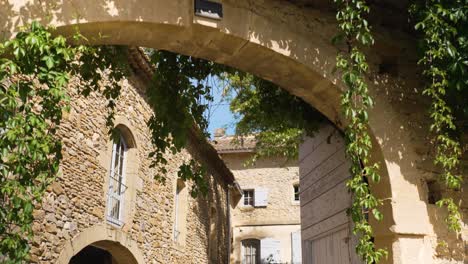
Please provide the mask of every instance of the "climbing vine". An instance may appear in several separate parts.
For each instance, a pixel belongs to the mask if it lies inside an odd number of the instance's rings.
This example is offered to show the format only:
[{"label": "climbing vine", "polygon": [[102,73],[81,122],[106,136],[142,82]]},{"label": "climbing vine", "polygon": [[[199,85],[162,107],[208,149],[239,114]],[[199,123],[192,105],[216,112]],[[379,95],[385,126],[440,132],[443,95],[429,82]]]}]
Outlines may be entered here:
[{"label": "climbing vine", "polygon": [[340,33],[335,38],[335,44],[344,41],[346,50],[338,54],[336,66],[342,73],[342,80],[347,88],[341,98],[341,106],[348,123],[345,128],[346,153],[351,162],[351,179],[346,182],[353,196],[352,204],[349,211],[354,224],[353,232],[359,239],[356,249],[357,254],[367,263],[377,263],[388,254],[385,249],[377,249],[373,241],[373,232],[366,213],[371,212],[375,220],[382,220],[383,216],[378,207],[383,203],[370,192],[369,182],[379,182],[380,177],[378,173],[379,165],[371,160],[372,143],[368,130],[368,109],[373,107],[373,102],[368,90],[365,75],[368,71],[368,65],[361,47],[372,45],[374,41],[367,21],[365,17],[369,12],[369,8],[365,1],[355,0],[334,0],[338,7],[336,18],[339,24]]},{"label": "climbing vine", "polygon": [[[67,93],[67,87],[71,78],[77,78],[83,95],[88,96],[91,92],[100,93],[107,101],[108,113],[106,123],[111,137],[117,136],[114,126],[114,112],[120,92],[120,80],[129,74],[128,56],[125,47],[113,46],[90,46],[86,45],[70,46],[64,36],[52,36],[53,29],[44,27],[35,21],[27,28],[18,33],[14,39],[5,42],[0,45],[0,219],[0,260],[4,263],[22,263],[28,259],[29,241],[32,235],[33,207],[39,203],[47,187],[57,177],[61,158],[61,142],[57,134],[63,113],[69,110],[69,97]],[[186,145],[187,132],[194,122],[205,132],[207,121],[202,117],[205,106],[198,103],[201,96],[207,96],[208,87],[193,83],[213,73],[222,66],[215,67],[208,62],[163,51],[157,51],[152,54],[153,61],[159,70],[155,74],[149,94],[150,104],[158,115],[152,116],[148,123],[155,149],[150,155],[153,160],[152,167],[157,167],[162,173],[154,177],[164,183],[167,161],[164,157],[165,151],[174,154],[181,152]],[[178,175],[181,179],[193,181],[192,196],[208,193],[205,168],[193,159],[180,166]],[[78,33],[73,38],[86,43],[86,39]]]},{"label": "climbing vine", "polygon": [[[206,131],[208,123],[204,115],[208,105],[204,102],[212,100],[210,91],[211,87],[202,81],[212,75],[218,75],[226,69],[226,67],[205,60],[161,50],[146,50],[155,69],[152,81],[148,90],[148,101],[155,112],[148,122],[148,126],[151,130],[154,149],[150,154],[152,161],[151,167],[157,167],[159,171],[155,178],[164,182],[167,171],[166,167],[167,161],[165,157],[166,151],[175,154],[180,153],[187,145],[188,132],[195,124],[204,136],[208,136]],[[190,194],[195,197],[199,194],[206,194],[208,190],[208,184],[205,178],[205,168],[195,160],[191,159],[180,166],[178,174],[181,179],[194,181]]]},{"label": "climbing vine", "polygon": [[[86,96],[92,92],[101,93],[107,100],[108,114],[106,123],[112,136],[114,111],[120,92],[120,80],[129,74],[126,47],[106,46],[69,45],[64,37],[51,34],[52,30],[34,22],[13,39],[0,44],[0,261],[7,263],[22,263],[28,258],[29,240],[32,235],[33,208],[39,203],[47,187],[58,175],[62,147],[57,134],[63,114],[70,107],[66,88],[71,78],[78,78],[83,85],[81,93]],[[236,134],[244,135],[253,133],[257,135],[258,158],[262,156],[280,155],[295,159],[304,132],[311,136],[323,119],[319,113],[299,98],[293,96],[271,83],[233,69],[204,60],[165,51],[149,50],[148,54],[155,69],[153,78],[147,91],[148,101],[155,113],[148,122],[154,148],[150,155],[152,166],[157,169],[156,179],[164,183],[167,162],[165,155],[181,153],[187,144],[188,131],[195,125],[206,137],[207,121],[204,116],[207,106],[204,102],[211,101],[211,87],[204,80],[210,77],[227,78],[233,96],[230,108],[240,115]],[[467,99],[468,95],[468,4],[466,0],[423,0],[416,3],[411,10],[417,21],[416,28],[422,35],[422,55],[420,63],[429,82],[423,93],[431,99],[431,110],[433,141],[436,152],[435,163],[443,169],[441,179],[450,190],[460,191],[463,178],[458,170],[462,151],[457,136],[457,119],[465,120],[468,115]],[[379,164],[373,162],[371,156],[372,144],[368,129],[368,111],[374,104],[368,90],[365,76],[369,69],[363,48],[374,43],[366,17],[370,10],[365,0],[334,0],[338,8],[336,16],[340,32],[333,41],[345,48],[337,57],[336,67],[340,71],[345,89],[341,99],[341,106],[347,122],[345,127],[346,153],[351,161],[351,179],[346,183],[354,198],[349,212],[354,224],[353,232],[360,239],[355,251],[368,263],[377,263],[388,254],[386,250],[375,248],[369,215],[380,221],[384,215],[378,209],[383,203],[370,192],[369,182],[379,182]],[[178,172],[180,179],[194,181],[192,196],[207,193],[206,172],[202,165],[192,159],[181,165]],[[437,205],[447,206],[449,214],[447,219],[450,229],[459,232],[461,216],[457,202],[452,197],[444,197]],[[83,36],[76,34],[76,40],[85,41]]]},{"label": "climbing vine", "polygon": [[[468,82],[468,2],[463,0],[453,1],[441,1],[429,0],[427,1],[418,1],[413,5],[411,10],[417,21],[415,28],[422,33],[422,55],[419,63],[425,67],[423,74],[428,78],[428,84],[422,93],[431,99],[430,115],[432,122],[430,129],[434,134],[435,158],[434,163],[441,167],[443,171],[440,175],[440,179],[449,190],[457,191],[461,189],[463,178],[459,169],[462,152],[457,132],[456,119],[465,117],[468,106],[467,92]],[[436,203],[439,207],[446,206],[448,210],[447,222],[450,229],[457,232],[461,232],[461,217],[459,205],[452,197],[445,197]]]},{"label": "climbing vine", "polygon": [[[76,58],[80,53],[83,59],[100,52],[111,48],[91,48],[83,46],[72,47],[68,45],[66,39],[61,36],[54,37],[51,32],[35,21],[31,26],[18,33],[15,38],[0,44],[0,250],[2,263],[22,263],[27,259],[29,250],[28,240],[32,235],[33,208],[39,203],[46,188],[55,178],[59,170],[62,146],[61,142],[57,135],[63,113],[69,109],[69,97],[66,90],[69,80],[76,74],[87,71],[94,72],[92,80],[82,79],[89,84],[88,89],[97,90],[99,79],[96,74],[96,64],[85,64],[77,62]],[[109,91],[115,82],[110,81]]]}]

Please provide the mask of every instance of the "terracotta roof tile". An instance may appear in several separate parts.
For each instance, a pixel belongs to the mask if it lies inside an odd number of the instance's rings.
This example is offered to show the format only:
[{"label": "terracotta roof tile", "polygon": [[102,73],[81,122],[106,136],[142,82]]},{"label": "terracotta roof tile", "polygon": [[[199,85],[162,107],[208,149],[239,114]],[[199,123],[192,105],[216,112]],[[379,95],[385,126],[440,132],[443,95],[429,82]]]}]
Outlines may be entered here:
[{"label": "terracotta roof tile", "polygon": [[220,137],[216,137],[210,142],[219,153],[230,153],[249,152],[253,152],[255,148],[256,142],[254,136],[248,136],[236,139],[234,136],[222,136]]}]

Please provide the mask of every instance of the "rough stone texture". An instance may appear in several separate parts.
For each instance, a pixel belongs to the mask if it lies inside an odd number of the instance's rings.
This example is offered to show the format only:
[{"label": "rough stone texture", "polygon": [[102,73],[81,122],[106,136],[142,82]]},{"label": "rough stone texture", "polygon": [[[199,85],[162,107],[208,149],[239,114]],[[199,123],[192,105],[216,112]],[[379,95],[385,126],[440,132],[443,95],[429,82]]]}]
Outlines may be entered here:
[{"label": "rough stone texture", "polygon": [[[252,155],[248,148],[240,149],[235,147],[230,144],[231,137],[225,137],[221,138],[215,138],[215,141],[223,142],[215,147],[222,149],[221,155],[226,164],[233,172],[237,181],[242,189],[247,189],[264,188],[268,190],[268,203],[266,207],[243,206],[243,199],[240,200],[237,207],[232,210],[233,243],[231,251],[231,263],[241,264],[241,241],[245,239],[260,239],[271,238],[280,241],[280,249],[281,263],[291,263],[291,233],[300,230],[300,211],[299,202],[294,201],[294,192],[293,185],[299,183],[299,169],[296,162],[287,162],[281,158],[271,158],[258,160],[254,166],[245,167],[244,164]],[[233,153],[226,150],[235,150]]]},{"label": "rough stone texture", "polygon": [[[337,51],[346,47],[334,47],[330,41],[337,31],[334,13],[319,9],[300,7],[278,0],[260,1],[243,0],[235,1],[231,0],[223,1],[223,20],[214,20],[193,16],[193,1],[176,1],[156,0],[135,2],[126,0],[105,1],[95,0],[47,1],[19,0],[7,0],[0,10],[0,26],[7,37],[11,37],[20,25],[28,20],[39,19],[59,27],[60,32],[67,34],[78,28],[94,44],[114,44],[142,46],[168,50],[212,60],[232,66],[270,80],[302,98],[320,111],[341,129],[345,124],[340,107],[340,97],[343,86],[337,73],[333,72]],[[374,144],[373,158],[380,163],[382,180],[376,189],[376,194],[384,200],[384,222],[373,223],[376,243],[391,251],[387,263],[412,264],[421,256],[430,256],[432,263],[452,261],[450,255],[437,253],[438,240],[447,238],[446,227],[442,217],[444,209],[432,210],[426,199],[428,191],[426,181],[434,178],[433,157],[428,130],[430,121],[427,115],[427,100],[420,96],[423,85],[420,70],[416,65],[417,57],[415,35],[400,30],[391,24],[371,24],[376,41],[375,45],[366,51],[371,71],[368,76],[369,90],[376,104],[369,114],[369,126]],[[467,245],[460,241],[449,248],[462,253]],[[396,16],[406,18],[406,12],[398,12]],[[463,262],[459,253],[454,261]],[[467,229],[465,223],[463,234],[465,242]],[[386,16],[386,13],[375,12],[376,16]],[[389,71],[386,66],[393,65]],[[95,36],[107,36],[102,39]]]},{"label": "rough stone texture", "polygon": [[265,208],[261,207],[251,210],[251,208],[243,208],[241,199],[238,206],[232,213],[233,220],[236,224],[243,225],[247,224],[284,223],[300,224],[299,206],[297,202],[293,202],[293,185],[299,182],[298,170],[298,166],[292,163],[287,163],[281,159],[271,159],[258,161],[255,166],[244,168],[243,163],[249,158],[249,154],[223,154],[223,158],[226,162],[228,166],[233,172],[238,182],[242,189],[252,189],[256,187],[262,187],[268,189],[268,204]]},{"label": "rough stone texture", "polygon": [[[77,244],[82,232],[90,228],[104,225],[109,230],[117,229],[132,242],[136,243],[145,263],[208,263],[209,255],[219,263],[224,263],[226,259],[227,245],[226,185],[218,174],[210,178],[211,189],[208,198],[188,198],[187,233],[185,246],[179,246],[173,240],[174,202],[176,171],[181,162],[189,158],[190,154],[186,152],[176,156],[169,156],[169,171],[166,176],[168,181],[164,185],[154,180],[155,170],[149,168],[150,160],[146,157],[151,149],[150,134],[145,124],[152,112],[144,98],[143,85],[138,78],[132,77],[123,81],[121,97],[118,102],[116,124],[123,123],[130,129],[136,142],[136,147],[129,152],[127,160],[133,164],[127,164],[125,207],[124,225],[120,228],[114,227],[106,223],[106,198],[111,152],[111,145],[105,124],[106,110],[106,103],[103,98],[92,93],[88,98],[78,95],[79,84],[73,84],[69,89],[72,99],[72,108],[61,126],[60,133],[63,140],[63,159],[61,167],[61,174],[45,194],[41,205],[37,205],[34,214],[34,227],[35,235],[32,241],[32,262],[43,263],[60,263],[59,258],[66,263],[70,260],[63,256],[68,243]],[[213,219],[217,220],[215,234],[217,241],[216,249],[208,252],[208,248],[212,246],[208,238]],[[216,209],[216,217],[209,211],[212,207]],[[73,248],[75,254],[81,249]]]}]

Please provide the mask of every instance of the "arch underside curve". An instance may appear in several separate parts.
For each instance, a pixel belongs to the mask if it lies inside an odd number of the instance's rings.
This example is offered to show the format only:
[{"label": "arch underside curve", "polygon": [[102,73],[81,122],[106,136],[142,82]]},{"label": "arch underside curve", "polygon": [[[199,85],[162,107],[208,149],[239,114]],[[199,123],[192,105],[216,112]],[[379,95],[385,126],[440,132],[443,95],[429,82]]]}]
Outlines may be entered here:
[{"label": "arch underside curve", "polygon": [[[120,0],[111,2],[102,0],[47,1],[43,4],[36,1],[9,0],[7,5],[0,12],[0,27],[6,29],[6,36],[14,34],[17,26],[27,21],[40,19],[58,27],[59,32],[67,36],[73,35],[77,30],[88,38],[91,44],[107,44],[152,47],[207,59],[246,71],[273,82],[305,100],[325,115],[331,122],[342,128],[344,124],[340,109],[341,86],[333,73],[337,48],[329,44],[336,31],[334,14],[307,12],[285,3],[281,11],[266,0],[256,4],[249,1],[223,1],[223,20],[213,20],[193,16],[193,2],[188,0],[172,1],[156,0],[132,1]],[[414,165],[415,156],[407,123],[396,112],[387,97],[388,90],[401,85],[396,80],[374,78],[369,86],[377,106],[370,112],[370,127],[374,144],[373,157],[381,165],[382,183],[377,186],[379,196],[386,200],[383,210],[386,221],[376,225],[376,238],[385,237],[391,247],[392,242],[399,234],[422,237],[431,232],[426,205],[421,199],[417,176],[418,172]],[[417,226],[406,224],[409,215],[420,220]],[[406,204],[417,204],[416,210]]]},{"label": "arch underside curve", "polygon": [[78,254],[82,250],[88,246],[94,246],[106,250],[116,259],[121,263],[136,264],[141,264],[145,263],[143,255],[137,245],[137,242],[133,240],[125,233],[108,225],[97,225],[81,231],[76,237],[66,241],[64,247],[60,253],[59,257],[56,263],[61,264],[68,264],[72,257]]}]

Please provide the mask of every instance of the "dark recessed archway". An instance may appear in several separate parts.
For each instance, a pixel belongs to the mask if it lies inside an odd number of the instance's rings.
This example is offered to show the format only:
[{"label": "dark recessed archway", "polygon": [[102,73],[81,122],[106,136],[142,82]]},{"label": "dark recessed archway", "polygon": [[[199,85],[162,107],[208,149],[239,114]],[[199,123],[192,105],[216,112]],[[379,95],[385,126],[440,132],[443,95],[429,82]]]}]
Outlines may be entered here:
[{"label": "dark recessed archway", "polygon": [[68,264],[138,264],[138,262],[131,252],[121,244],[113,241],[102,240],[88,245],[82,249],[71,258]]},{"label": "dark recessed archway", "polygon": [[113,264],[117,262],[113,260],[112,254],[106,250],[90,245],[81,250],[79,253],[72,257],[72,258],[69,263],[70,264]]}]

